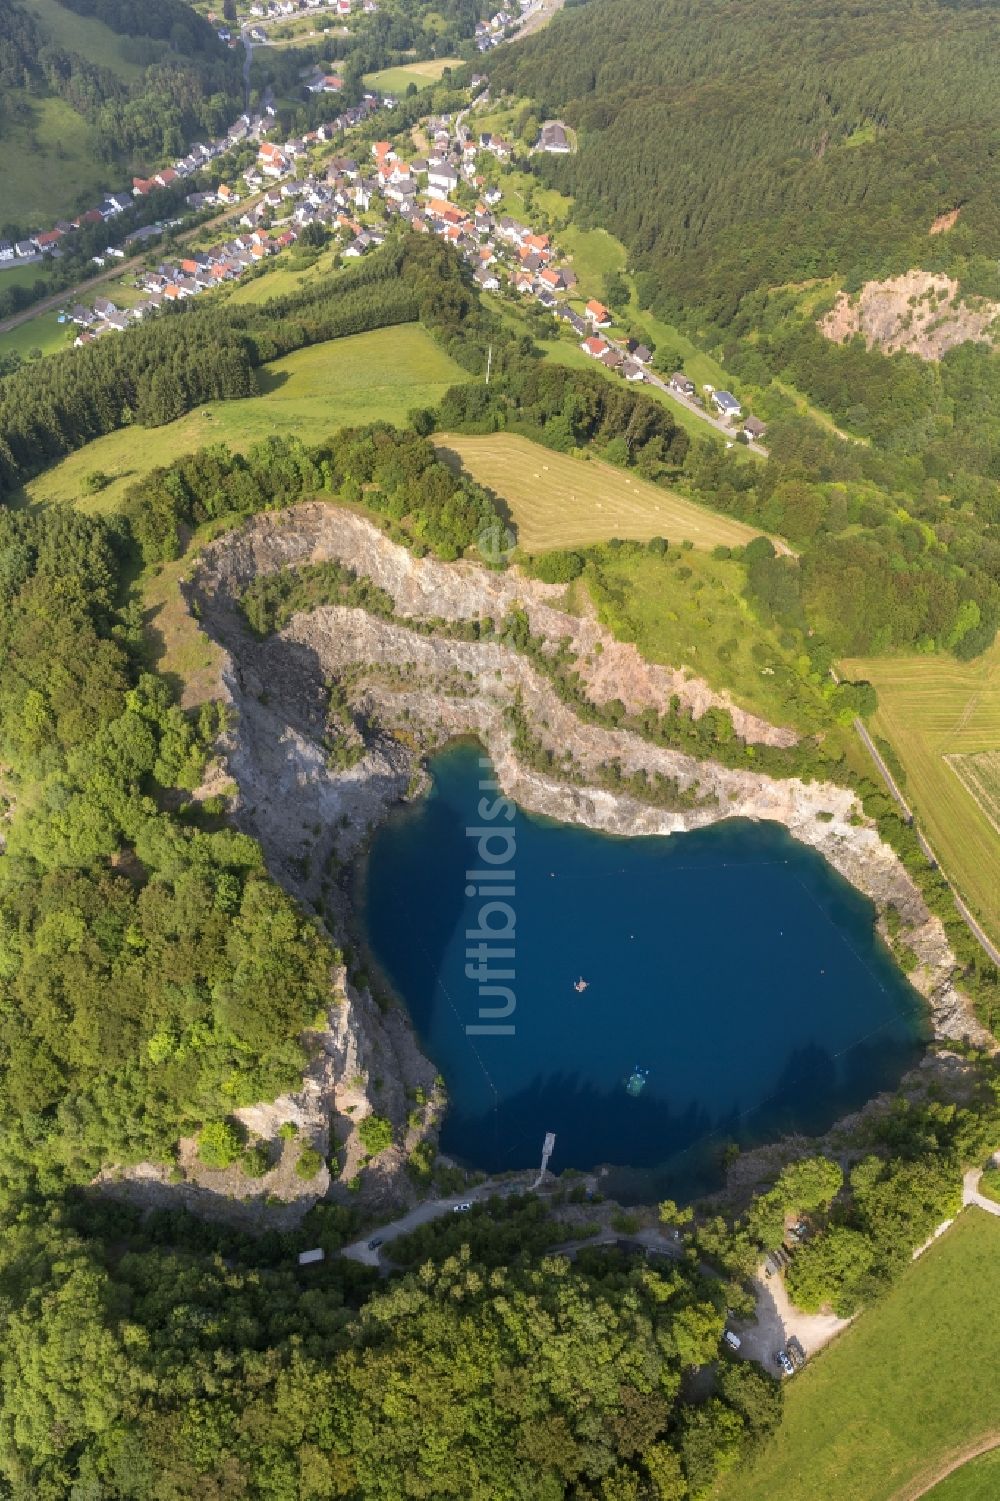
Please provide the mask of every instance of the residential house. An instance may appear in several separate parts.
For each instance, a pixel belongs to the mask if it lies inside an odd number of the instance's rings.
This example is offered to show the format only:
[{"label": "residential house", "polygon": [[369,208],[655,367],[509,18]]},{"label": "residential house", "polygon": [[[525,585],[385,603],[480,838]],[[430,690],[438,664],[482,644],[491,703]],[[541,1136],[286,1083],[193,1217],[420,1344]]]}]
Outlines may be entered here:
[{"label": "residential house", "polygon": [[565,126],[559,121],[550,121],[543,124],[537,141],[535,145],[535,149],[551,154],[568,154],[571,150],[571,144]]},{"label": "residential house", "polygon": [[14,259],[15,255],[15,251],[13,242],[4,240],[0,242],[0,261],[8,261]]},{"label": "residential house", "polygon": [[633,338],[629,338],[626,346],[629,354],[634,361],[643,365],[648,364],[652,358],[652,351],[646,346]]},{"label": "residential house", "polygon": [[601,359],[611,346],[603,339],[596,335],[592,335],[581,342],[580,347],[586,354],[595,359]]},{"label": "residential house", "polygon": [[759,419],[753,416],[748,416],[744,422],[742,430],[745,436],[752,442],[761,440],[764,436],[766,432],[766,424]]},{"label": "residential house", "polygon": [[601,303],[595,299],[591,299],[586,303],[585,314],[590,323],[596,328],[608,327],[612,321],[610,311]]},{"label": "residential house", "polygon": [[741,404],[733,394],[724,390],[716,390],[712,392],[711,399],[721,416],[727,419],[740,416],[742,411]]},{"label": "residential house", "polygon": [[681,372],[675,372],[670,378],[668,384],[671,389],[679,394],[690,397],[694,395],[695,389],[694,382]]},{"label": "residential house", "polygon": [[428,167],[428,185],[430,189],[448,195],[457,187],[459,180],[459,175],[453,166],[449,162],[431,161]]},{"label": "residential house", "polygon": [[485,267],[481,267],[474,272],[473,279],[480,288],[487,291],[494,291],[498,290],[500,285],[498,277],[492,271]]},{"label": "residential house", "polygon": [[626,380],[636,382],[642,382],[645,378],[645,372],[642,365],[634,358],[626,359],[622,370],[622,374]]}]

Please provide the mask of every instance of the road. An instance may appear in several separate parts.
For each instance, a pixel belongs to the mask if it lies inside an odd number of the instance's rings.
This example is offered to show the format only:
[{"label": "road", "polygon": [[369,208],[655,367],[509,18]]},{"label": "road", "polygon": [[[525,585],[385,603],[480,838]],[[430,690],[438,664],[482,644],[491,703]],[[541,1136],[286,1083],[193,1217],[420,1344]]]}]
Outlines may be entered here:
[{"label": "road", "polygon": [[250,27],[248,23],[242,27],[241,36],[245,54],[243,68],[244,96],[244,110],[249,114],[251,85],[250,81],[253,53],[253,45],[250,35]]},{"label": "road", "polygon": [[831,1314],[808,1315],[795,1308],[790,1302],[781,1276],[773,1275],[768,1279],[762,1266],[753,1280],[756,1299],[755,1321],[745,1326],[738,1319],[732,1324],[741,1339],[740,1357],[756,1361],[772,1375],[781,1374],[776,1358],[778,1350],[787,1347],[789,1338],[796,1337],[807,1357],[816,1353],[850,1323]]},{"label": "road", "polygon": [[[1000,1204],[978,1191],[983,1169],[968,1169],[963,1178],[963,1206],[973,1205],[992,1215],[1000,1217]],[[997,1160],[994,1156],[994,1165]]]},{"label": "road", "polygon": [[458,1204],[475,1202],[493,1195],[504,1196],[525,1191],[523,1183],[499,1185],[487,1183],[461,1194],[440,1199],[426,1201],[394,1221],[371,1230],[361,1239],[341,1249],[340,1254],[365,1265],[376,1266],[380,1265],[380,1249],[369,1249],[369,1240],[377,1238],[385,1245],[423,1225],[454,1212]]},{"label": "road", "polygon": [[[536,1191],[540,1178],[529,1187],[522,1182],[496,1184],[489,1181],[460,1194],[423,1202],[398,1219],[368,1231],[364,1237],[341,1249],[340,1254],[365,1265],[380,1266],[384,1248],[394,1240],[422,1226],[454,1212],[459,1204],[477,1202],[493,1196],[505,1197],[509,1195]],[[598,1235],[572,1239],[553,1247],[548,1254],[574,1255],[580,1250],[590,1246],[640,1243],[648,1249],[676,1258],[682,1257],[684,1250],[683,1243],[673,1233],[654,1226],[626,1235],[607,1226]],[[371,1239],[378,1239],[382,1244],[373,1250],[368,1246]]]},{"label": "road", "polygon": [[[721,433],[731,441],[735,441],[736,429],[724,419],[711,416],[697,400],[686,396],[672,389],[668,382],[654,372],[646,369],[646,381],[670,396],[675,401]],[[768,450],[761,443],[750,441],[747,445],[750,451],[762,457],[768,457]],[[624,346],[616,346],[626,353]]]},{"label": "road", "polygon": [[539,0],[538,4],[525,14],[522,24],[510,40],[517,40],[532,35],[545,27],[564,5],[565,0]]}]

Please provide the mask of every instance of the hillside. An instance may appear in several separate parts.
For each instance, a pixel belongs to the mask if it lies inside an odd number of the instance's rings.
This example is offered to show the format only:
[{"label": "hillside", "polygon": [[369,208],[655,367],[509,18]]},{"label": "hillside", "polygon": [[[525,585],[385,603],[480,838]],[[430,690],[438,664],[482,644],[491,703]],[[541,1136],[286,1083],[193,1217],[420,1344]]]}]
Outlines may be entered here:
[{"label": "hillside", "polygon": [[132,165],[162,164],[199,133],[216,134],[233,119],[242,98],[239,57],[221,43],[214,28],[181,0],[139,0],[131,5],[105,0],[0,0],[0,234],[9,239],[88,204],[98,186],[106,189]]},{"label": "hillside", "polygon": [[[596,0],[558,15],[546,31],[496,60],[491,85],[537,99],[542,117],[556,114],[578,129],[579,154],[545,163],[545,174],[575,195],[584,217],[616,230],[639,264],[667,281],[672,298],[700,305],[727,323],[742,296],[762,284],[779,285],[832,274],[857,280],[917,265],[934,249],[936,262],[986,274],[981,258],[994,253],[1000,225],[997,158],[990,148],[999,80],[994,11],[975,4],[888,1],[872,11],[838,0],[819,8],[794,0],[732,0],[711,8],[679,0]],[[960,206],[961,214],[945,235],[930,236],[933,223]]]}]

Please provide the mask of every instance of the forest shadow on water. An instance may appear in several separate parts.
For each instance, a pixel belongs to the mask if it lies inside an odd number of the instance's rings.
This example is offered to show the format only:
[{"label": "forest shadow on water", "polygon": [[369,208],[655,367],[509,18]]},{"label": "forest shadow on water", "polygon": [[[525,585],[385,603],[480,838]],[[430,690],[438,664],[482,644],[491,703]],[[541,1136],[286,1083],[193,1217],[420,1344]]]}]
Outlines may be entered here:
[{"label": "forest shadow on water", "polygon": [[463,742],[434,757],[429,797],[395,815],[375,836],[364,873],[362,913],[373,957],[409,1010],[422,1045],[445,1079],[449,1099],[440,1148],[470,1167],[496,1173],[537,1164],[545,1132],[557,1134],[553,1170],[613,1165],[606,1184],[621,1198],[689,1197],[717,1182],[726,1146],[767,1141],[790,1131],[817,1133],[895,1082],[919,1058],[926,1035],[925,1008],[875,933],[873,907],[820,859],[777,825],[734,820],[670,838],[615,838],[521,813],[496,823],[511,833],[512,860],[500,868],[515,918],[513,957],[488,957],[489,978],[511,966],[515,975],[496,980],[508,999],[486,998],[489,1008],[510,1013],[483,1031],[479,938],[483,888],[470,883],[487,794],[478,783],[491,775],[478,747]]}]

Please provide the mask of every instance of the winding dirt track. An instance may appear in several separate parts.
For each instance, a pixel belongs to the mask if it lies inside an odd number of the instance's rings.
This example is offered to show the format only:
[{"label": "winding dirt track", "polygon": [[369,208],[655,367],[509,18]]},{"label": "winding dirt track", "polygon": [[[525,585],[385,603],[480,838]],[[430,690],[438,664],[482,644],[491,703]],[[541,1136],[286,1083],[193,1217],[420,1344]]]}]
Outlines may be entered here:
[{"label": "winding dirt track", "polygon": [[893,1494],[890,1501],[916,1501],[925,1496],[946,1477],[972,1460],[1000,1446],[1000,1432],[994,1431],[953,1452],[944,1460],[939,1462],[933,1471],[926,1469],[902,1488]]}]

